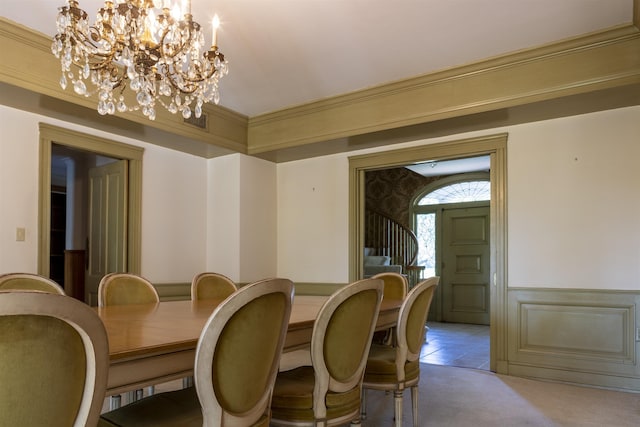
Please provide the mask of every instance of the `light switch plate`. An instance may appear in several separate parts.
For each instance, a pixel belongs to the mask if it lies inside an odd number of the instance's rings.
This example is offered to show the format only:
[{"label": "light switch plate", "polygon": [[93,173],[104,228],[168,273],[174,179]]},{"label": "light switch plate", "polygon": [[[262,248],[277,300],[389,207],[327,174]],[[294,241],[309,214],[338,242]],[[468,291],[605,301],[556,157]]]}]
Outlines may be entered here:
[{"label": "light switch plate", "polygon": [[21,227],[18,227],[16,230],[16,241],[25,241],[26,232],[25,228]]}]

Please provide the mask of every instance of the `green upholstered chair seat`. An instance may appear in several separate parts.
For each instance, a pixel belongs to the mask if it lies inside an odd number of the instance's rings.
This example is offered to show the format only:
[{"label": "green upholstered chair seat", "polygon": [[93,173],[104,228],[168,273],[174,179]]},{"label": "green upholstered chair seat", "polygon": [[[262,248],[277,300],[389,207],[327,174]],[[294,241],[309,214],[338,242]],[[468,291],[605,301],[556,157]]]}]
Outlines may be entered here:
[{"label": "green upholstered chair seat", "polygon": [[[364,383],[393,383],[398,381],[397,371],[395,362],[396,354],[396,348],[389,346],[376,344],[372,344],[369,355],[365,371]],[[405,364],[405,382],[409,382],[418,378],[420,372],[419,361],[407,361]]]},{"label": "green upholstered chair seat", "polygon": [[[314,419],[313,406],[313,393],[315,382],[313,366],[305,366],[288,371],[280,372],[277,377],[271,404],[273,417],[279,419],[310,421]],[[325,399],[328,418],[337,418],[351,412],[360,405],[360,386],[343,393],[328,392]]]},{"label": "green upholstered chair seat", "polygon": [[172,392],[161,393],[150,397],[142,399],[102,415],[98,426],[141,426],[139,427],[161,425],[166,426],[171,425],[188,427],[193,426],[202,427],[202,413],[195,389],[193,387]]},{"label": "green upholstered chair seat", "polygon": [[[124,427],[128,426],[149,427],[160,425],[165,426],[188,427],[203,427],[203,418],[195,387],[191,387],[175,391],[162,393],[143,399],[102,415],[99,422],[98,427]],[[269,418],[266,413],[260,420],[250,427],[267,427],[269,423]]]},{"label": "green upholstered chair seat", "polygon": [[[102,415],[99,422],[98,427],[120,427],[133,426],[140,427],[151,426],[202,427],[203,423],[203,418],[195,387],[157,394],[143,399]],[[269,418],[266,413],[260,420],[250,427],[269,427]]]}]

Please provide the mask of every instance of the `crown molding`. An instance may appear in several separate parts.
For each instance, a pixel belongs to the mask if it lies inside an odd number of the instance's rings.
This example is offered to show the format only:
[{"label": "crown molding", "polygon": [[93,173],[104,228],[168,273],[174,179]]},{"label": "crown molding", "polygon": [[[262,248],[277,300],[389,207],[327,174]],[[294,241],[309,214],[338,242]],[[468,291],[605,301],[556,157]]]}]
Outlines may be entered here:
[{"label": "crown molding", "polygon": [[325,141],[339,140],[365,134],[485,112],[621,86],[640,83],[640,32],[635,25],[626,25],[588,35],[492,58],[471,64],[392,83],[249,118],[248,154],[266,157],[270,153]]}]

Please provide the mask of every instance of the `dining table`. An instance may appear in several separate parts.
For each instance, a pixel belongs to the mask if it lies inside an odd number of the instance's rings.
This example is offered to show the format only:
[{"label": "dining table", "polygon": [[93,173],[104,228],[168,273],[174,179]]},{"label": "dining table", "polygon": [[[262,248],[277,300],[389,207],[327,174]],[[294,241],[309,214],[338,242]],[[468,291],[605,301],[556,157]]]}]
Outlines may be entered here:
[{"label": "dining table", "polygon": [[[108,335],[110,364],[106,396],[110,396],[193,375],[194,360],[199,337],[206,322],[223,299],[163,301],[157,303],[96,307],[96,311],[104,324]],[[321,308],[329,296],[296,295],[293,300],[292,309],[283,350],[287,352],[306,348],[310,345],[314,322]],[[383,299],[376,324],[376,330],[385,330],[396,325],[402,300]]]}]

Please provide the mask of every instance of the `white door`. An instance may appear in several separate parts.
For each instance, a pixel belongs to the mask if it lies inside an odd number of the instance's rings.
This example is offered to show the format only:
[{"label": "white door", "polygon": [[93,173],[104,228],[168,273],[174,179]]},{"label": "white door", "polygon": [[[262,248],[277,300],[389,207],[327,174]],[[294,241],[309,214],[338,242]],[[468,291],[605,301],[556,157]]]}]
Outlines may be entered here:
[{"label": "white door", "polygon": [[127,160],[119,160],[103,166],[92,168],[89,172],[88,246],[88,266],[85,283],[85,302],[93,306],[97,305],[97,290],[100,281],[105,274],[112,272],[124,272],[127,268],[127,214]]},{"label": "white door", "polygon": [[443,259],[441,273],[442,299],[443,320],[448,322],[482,324],[489,325],[490,286],[490,256],[489,235],[490,231],[489,206],[468,208],[448,209],[443,210]]}]

